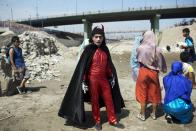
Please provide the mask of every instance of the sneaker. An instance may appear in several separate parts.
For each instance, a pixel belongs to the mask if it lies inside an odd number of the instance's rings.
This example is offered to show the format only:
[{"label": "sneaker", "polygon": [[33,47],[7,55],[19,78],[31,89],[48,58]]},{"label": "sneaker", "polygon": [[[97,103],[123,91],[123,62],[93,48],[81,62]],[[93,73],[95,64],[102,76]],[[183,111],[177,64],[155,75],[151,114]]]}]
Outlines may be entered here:
[{"label": "sneaker", "polygon": [[29,94],[33,92],[30,90],[25,91],[26,94]]},{"label": "sneaker", "polygon": [[96,123],[94,127],[95,129],[99,131],[100,130],[102,130],[102,127],[100,123]]},{"label": "sneaker", "polygon": [[156,114],[155,113],[151,113],[150,116],[153,120],[156,120]]},{"label": "sneaker", "polygon": [[19,93],[19,94],[23,94],[22,89],[22,87],[17,86],[16,88]]},{"label": "sneaker", "polygon": [[118,122],[114,123],[110,123],[110,125],[116,127],[117,128],[124,129],[126,127],[124,125]]},{"label": "sneaker", "polygon": [[25,87],[23,91],[25,91],[23,92],[27,94],[32,93],[32,91],[26,88]]},{"label": "sneaker", "polygon": [[137,116],[137,118],[143,121],[145,121],[145,116],[139,113]]},{"label": "sneaker", "polygon": [[172,118],[168,113],[167,115],[166,113],[165,118],[167,121],[167,123],[172,124],[173,123]]}]

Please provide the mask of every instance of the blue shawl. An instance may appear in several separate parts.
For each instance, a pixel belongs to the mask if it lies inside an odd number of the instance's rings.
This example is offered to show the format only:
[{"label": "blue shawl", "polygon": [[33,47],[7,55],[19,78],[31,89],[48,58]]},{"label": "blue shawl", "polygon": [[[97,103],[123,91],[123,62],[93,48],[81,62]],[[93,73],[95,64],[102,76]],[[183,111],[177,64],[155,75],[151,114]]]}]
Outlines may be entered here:
[{"label": "blue shawl", "polygon": [[138,75],[139,67],[140,66],[138,61],[137,58],[137,51],[136,51],[139,46],[141,45],[141,41],[143,37],[141,36],[136,36],[135,39],[132,49],[131,53],[130,62],[131,67],[132,71],[132,76],[133,80],[136,80]]},{"label": "blue shawl", "polygon": [[182,99],[190,102],[191,101],[190,98],[192,90],[192,83],[189,79],[182,75],[182,68],[183,66],[181,62],[177,61],[176,61],[172,63],[172,70],[168,75],[163,78],[163,82],[165,90],[165,95],[164,104],[166,104],[178,98],[180,98]]}]

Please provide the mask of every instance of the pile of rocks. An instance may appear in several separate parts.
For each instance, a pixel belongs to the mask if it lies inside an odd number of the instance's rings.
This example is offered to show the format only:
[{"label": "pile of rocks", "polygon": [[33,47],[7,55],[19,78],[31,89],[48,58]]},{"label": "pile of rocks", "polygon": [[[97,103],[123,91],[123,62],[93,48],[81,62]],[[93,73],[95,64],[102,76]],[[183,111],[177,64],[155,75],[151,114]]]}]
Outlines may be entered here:
[{"label": "pile of rocks", "polygon": [[47,56],[37,57],[33,59],[26,59],[26,63],[27,67],[31,74],[31,76],[30,80],[38,80],[36,81],[49,80],[54,79],[59,80],[60,72],[57,65],[61,63],[63,60],[62,56],[52,55],[51,56]]},{"label": "pile of rocks", "polygon": [[39,31],[30,31],[28,32],[24,32],[23,34],[19,35],[21,42],[21,46],[23,50],[24,59],[25,59],[27,67],[31,74],[31,76],[30,80],[36,80],[40,81],[45,80],[58,79],[59,74],[60,75],[57,67],[56,66],[58,63],[59,65],[63,58],[59,52],[59,47],[55,46],[57,42],[55,38],[45,32]]},{"label": "pile of rocks", "polygon": [[35,57],[39,56],[48,55],[54,54],[58,52],[58,50],[55,44],[56,41],[54,37],[48,36],[50,35],[46,33],[41,31],[35,31],[31,32],[24,32],[23,34],[19,35],[21,42],[23,50],[24,56],[31,56],[33,55]]}]

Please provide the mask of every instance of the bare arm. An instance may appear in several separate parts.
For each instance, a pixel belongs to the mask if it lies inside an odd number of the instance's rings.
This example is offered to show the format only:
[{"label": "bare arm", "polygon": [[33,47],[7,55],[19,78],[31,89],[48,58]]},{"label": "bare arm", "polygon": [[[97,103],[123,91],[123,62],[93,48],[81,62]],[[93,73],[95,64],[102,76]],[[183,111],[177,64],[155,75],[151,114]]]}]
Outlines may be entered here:
[{"label": "bare arm", "polygon": [[16,70],[16,67],[13,59],[14,55],[14,49],[12,48],[9,50],[10,62],[13,70]]},{"label": "bare arm", "polygon": [[159,65],[161,69],[162,72],[165,73],[167,72],[167,66],[165,58],[161,52],[159,56],[160,63],[159,64],[161,65]]},{"label": "bare arm", "polygon": [[195,80],[195,76],[194,72],[189,72],[188,74],[188,78],[192,81],[193,89],[196,85]]}]

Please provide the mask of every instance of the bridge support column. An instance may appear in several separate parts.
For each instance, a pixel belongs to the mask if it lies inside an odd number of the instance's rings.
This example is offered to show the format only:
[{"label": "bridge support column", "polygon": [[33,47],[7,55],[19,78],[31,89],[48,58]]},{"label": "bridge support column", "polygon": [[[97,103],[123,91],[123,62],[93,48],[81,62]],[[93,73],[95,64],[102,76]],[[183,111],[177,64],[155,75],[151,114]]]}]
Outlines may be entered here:
[{"label": "bridge support column", "polygon": [[152,29],[155,34],[159,34],[159,24],[160,14],[156,14],[158,15],[154,16],[154,18],[150,20],[151,24],[151,31]]},{"label": "bridge support column", "polygon": [[82,21],[84,25],[84,40],[87,39],[89,39],[91,34],[92,28],[92,23],[90,22],[86,19],[82,19]]}]

